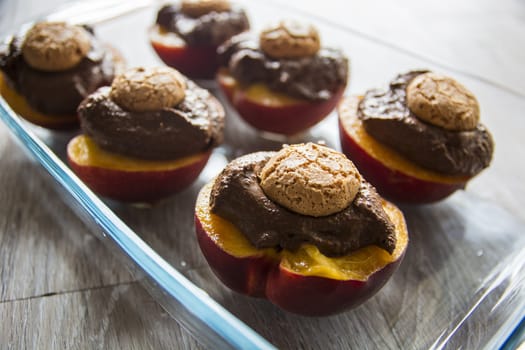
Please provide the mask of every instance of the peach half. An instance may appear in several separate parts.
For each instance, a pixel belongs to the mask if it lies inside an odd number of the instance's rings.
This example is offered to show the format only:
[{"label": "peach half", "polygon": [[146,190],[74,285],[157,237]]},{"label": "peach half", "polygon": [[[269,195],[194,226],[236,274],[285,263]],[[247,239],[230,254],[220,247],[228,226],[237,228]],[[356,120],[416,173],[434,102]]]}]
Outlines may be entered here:
[{"label": "peach half", "polygon": [[205,185],[197,197],[195,216],[196,233],[200,247],[212,270],[223,283],[234,291],[251,296],[265,298],[286,311],[309,316],[324,316],[344,311],[360,304],[375,294],[388,280],[402,261],[408,244],[408,235],[403,215],[399,209],[389,202],[383,201],[383,207],[396,227],[397,242],[393,255],[376,246],[366,246],[344,256],[332,258],[325,256],[313,245],[305,244],[295,252],[270,248],[256,249],[233,224],[212,213],[210,209],[210,192],[214,182]]},{"label": "peach half", "polygon": [[460,189],[464,189],[470,177],[447,176],[423,168],[405,158],[393,150],[374,139],[366,132],[357,114],[357,110],[361,97],[357,96],[344,97],[338,107],[340,140],[343,153],[354,162],[360,172],[378,191],[383,196],[395,201],[418,204],[435,202],[443,199]]},{"label": "peach half", "polygon": [[72,129],[78,127],[79,123],[78,118],[76,114],[70,115],[57,115],[45,114],[36,110],[31,106],[30,106],[25,97],[20,94],[8,85],[2,73],[0,75],[0,94],[14,111],[26,120],[32,123],[49,129],[58,130]]},{"label": "peach half", "polygon": [[149,31],[149,37],[150,43],[159,57],[165,64],[178,70],[185,75],[193,79],[214,79],[216,73],[218,68],[217,55],[217,46],[189,46],[176,34],[165,30],[161,27],[155,24]]},{"label": "peach half", "polygon": [[290,97],[284,94],[271,91],[269,88],[262,84],[254,84],[246,87],[240,86],[232,76],[224,69],[220,69],[217,75],[218,84],[229,101],[237,111],[241,118],[256,129],[273,133],[285,135],[294,135],[306,130],[313,126],[322,120],[335,108],[343,93],[345,87],[343,86],[333,94],[331,98],[325,101],[319,102],[314,102]]},{"label": "peach half", "polygon": [[67,156],[69,165],[81,180],[95,192],[102,196],[122,201],[135,202],[152,202],[177,192],[189,186],[199,175],[206,164],[211,153],[211,150],[175,160],[165,161],[143,160],[125,156],[103,150],[89,137],[85,135],[79,135],[72,139],[67,146]]}]

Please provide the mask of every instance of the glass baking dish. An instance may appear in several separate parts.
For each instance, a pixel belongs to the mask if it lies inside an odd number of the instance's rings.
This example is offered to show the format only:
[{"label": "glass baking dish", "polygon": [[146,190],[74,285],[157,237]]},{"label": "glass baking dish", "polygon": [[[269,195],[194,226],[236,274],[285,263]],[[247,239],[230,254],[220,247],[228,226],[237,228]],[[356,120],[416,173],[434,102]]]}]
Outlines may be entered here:
[{"label": "glass baking dish", "polygon": [[[522,231],[523,223],[499,205],[469,190],[463,191],[438,204],[422,206],[401,206],[407,219],[411,240],[404,262],[392,279],[378,294],[360,307],[335,316],[320,318],[307,318],[283,312],[268,302],[239,295],[224,287],[213,274],[200,253],[193,228],[193,209],[198,190],[218,173],[229,160],[252,151],[277,149],[283,142],[322,141],[339,150],[337,122],[334,114],[305,134],[293,139],[274,140],[261,136],[245,125],[227,105],[227,122],[225,144],[216,149],[201,176],[190,188],[166,200],[149,207],[121,204],[96,197],[65,165],[65,144],[75,133],[52,132],[30,125],[15,114],[0,97],[0,117],[21,146],[51,175],[64,199],[111,250],[121,258],[156,300],[203,345],[210,348],[268,349],[273,348],[432,348],[498,348],[510,344],[505,342],[525,314],[525,242]],[[326,44],[342,48],[352,60],[351,86],[357,93],[384,83],[396,73],[417,67],[436,68],[432,63],[399,52],[339,26],[279,7],[277,3],[240,2],[247,10],[255,30],[275,18],[275,12],[281,17],[301,18],[316,23]],[[66,19],[79,23],[94,23],[98,35],[122,51],[130,66],[162,64],[149,46],[146,31],[153,22],[158,3],[150,1],[86,1],[67,5],[48,15],[52,19]],[[220,98],[224,101],[213,82],[201,82]]]}]

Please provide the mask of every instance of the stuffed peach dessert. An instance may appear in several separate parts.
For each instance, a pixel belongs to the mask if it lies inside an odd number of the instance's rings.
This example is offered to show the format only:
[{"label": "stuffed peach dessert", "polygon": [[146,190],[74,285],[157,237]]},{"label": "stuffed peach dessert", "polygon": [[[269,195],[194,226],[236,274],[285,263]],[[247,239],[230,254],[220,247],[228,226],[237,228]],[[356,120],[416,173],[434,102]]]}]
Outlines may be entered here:
[{"label": "stuffed peach dessert", "polygon": [[39,22],[22,35],[13,37],[5,49],[0,52],[0,89],[0,93],[15,112],[34,124],[53,129],[73,128],[79,125],[76,110],[82,100],[101,86],[110,85],[116,73],[123,69],[123,60],[119,53],[100,42],[95,36],[91,27],[71,25],[61,22]]},{"label": "stuffed peach dessert", "polygon": [[196,79],[214,79],[218,67],[216,50],[218,46],[233,36],[249,29],[249,21],[243,9],[227,0],[182,0],[178,3],[163,6],[158,12],[155,26],[149,31],[150,43],[158,55],[167,65],[175,68],[191,78]]},{"label": "stuffed peach dessert", "polygon": [[287,146],[277,152],[261,152],[249,154],[232,161],[216,178],[202,189],[198,196],[195,213],[196,232],[201,249],[212,270],[225,285],[238,292],[252,296],[266,298],[283,309],[295,313],[312,316],[330,315],[358,305],[376,293],[387,281],[401,262],[408,244],[408,235],[403,215],[397,207],[381,198],[372,186],[363,179],[351,161],[342,154],[324,146],[310,143]]},{"label": "stuffed peach dessert", "polygon": [[74,172],[95,192],[103,196],[123,201],[150,202],[167,196],[188,186],[196,179],[207,162],[213,148],[223,140],[224,109],[211,94],[183,76],[176,70],[166,67],[137,68],[128,70],[117,76],[110,87],[102,87],[85,99],[77,109],[84,134],[78,136],[71,140],[67,148],[68,161]]},{"label": "stuffed peach dessert", "polygon": [[445,198],[457,190],[464,188],[470,179],[489,166],[493,155],[494,145],[491,134],[480,121],[479,105],[474,95],[462,85],[452,78],[427,71],[412,71],[397,76],[390,84],[388,89],[376,89],[368,91],[364,96],[353,96],[345,98],[338,107],[341,144],[344,153],[354,162],[361,172],[377,189],[381,194],[392,200],[415,203],[423,203],[434,202]]},{"label": "stuffed peach dessert", "polygon": [[335,107],[346,87],[348,76],[348,61],[344,54],[336,49],[322,48],[318,31],[314,26],[292,21],[282,21],[262,31],[257,42],[244,33],[234,37],[219,47],[220,61],[221,66],[217,79],[219,84],[226,96],[242,118],[253,127],[262,131],[284,135],[294,135],[306,130],[325,118]]}]

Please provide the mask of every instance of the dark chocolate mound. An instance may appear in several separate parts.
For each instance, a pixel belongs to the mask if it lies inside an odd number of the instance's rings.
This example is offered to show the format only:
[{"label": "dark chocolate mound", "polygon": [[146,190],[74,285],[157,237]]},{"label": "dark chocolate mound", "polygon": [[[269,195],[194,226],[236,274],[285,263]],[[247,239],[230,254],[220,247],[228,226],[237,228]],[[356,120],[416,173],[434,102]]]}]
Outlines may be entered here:
[{"label": "dark chocolate mound", "polygon": [[281,248],[293,251],[297,250],[302,243],[314,244],[326,256],[341,256],[367,245],[376,245],[392,253],[396,245],[395,228],[382,208],[381,199],[374,188],[363,180],[359,192],[350,206],[338,213],[322,217],[313,217],[295,213],[270,200],[265,194],[259,184],[258,173],[275,152],[258,152],[241,157],[231,162],[216,179],[211,194],[210,200],[212,212],[234,224],[256,248]]},{"label": "dark chocolate mound", "polygon": [[110,87],[101,88],[84,100],[78,108],[78,112],[82,128],[85,133],[93,138],[100,147],[109,151],[143,159],[162,160],[169,160],[191,155],[207,150],[222,142],[224,123],[224,112],[222,107],[210,93],[188,80],[185,99],[175,107],[149,112],[134,112],[123,109],[109,97]]},{"label": "dark chocolate mound", "polygon": [[330,99],[337,91],[346,86],[348,77],[348,60],[341,51],[327,48],[323,48],[315,55],[297,59],[278,59],[267,56],[259,47],[258,43],[248,35],[242,34],[232,38],[218,48],[220,65],[228,68],[230,74],[240,83],[246,85],[261,83],[266,85],[272,90],[283,93],[289,96],[312,101],[322,101]]},{"label": "dark chocolate mound", "polygon": [[22,55],[21,49],[23,38],[14,36],[5,50],[0,50],[0,68],[4,73],[10,86],[23,96],[34,109],[45,114],[56,115],[75,115],[77,107],[84,98],[99,87],[111,84],[115,74],[115,57],[113,51],[104,46],[92,35],[92,46],[87,56],[76,66],[66,71],[54,72],[40,71],[29,66],[25,61]]},{"label": "dark chocolate mound", "polygon": [[448,175],[469,177],[475,175],[488,166],[491,162],[494,146],[492,137],[488,130],[480,122],[474,130],[464,131],[451,131],[424,122],[411,112],[407,105],[406,98],[406,89],[411,80],[428,71],[414,71],[398,76],[391,82],[388,89],[375,89],[367,92],[358,107],[358,116],[363,122],[364,128],[373,138],[395,150],[408,159],[424,168]]},{"label": "dark chocolate mound", "polygon": [[243,32],[249,29],[249,21],[243,9],[233,5],[230,11],[220,12],[212,12],[196,18],[187,15],[181,12],[179,4],[164,5],[158,12],[157,16],[156,23],[166,30],[175,33],[190,46],[218,46],[228,39],[235,35]]}]

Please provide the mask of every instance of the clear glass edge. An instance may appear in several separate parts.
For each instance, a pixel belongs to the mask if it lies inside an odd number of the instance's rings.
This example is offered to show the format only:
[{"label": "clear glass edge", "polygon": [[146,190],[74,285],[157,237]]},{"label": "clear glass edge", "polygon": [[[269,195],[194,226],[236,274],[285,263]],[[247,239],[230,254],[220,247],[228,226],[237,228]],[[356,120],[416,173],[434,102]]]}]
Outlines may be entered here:
[{"label": "clear glass edge", "polygon": [[503,350],[511,350],[519,348],[521,346],[525,346],[525,317],[523,317],[520,322],[519,324],[509,337],[501,348]]},{"label": "clear glass edge", "polygon": [[477,292],[473,297],[470,309],[457,320],[452,320],[449,328],[443,331],[429,349],[436,350],[455,348],[461,348],[463,342],[461,330],[468,328],[470,323],[475,323],[482,319],[490,322],[493,317],[497,318],[500,313],[506,313],[505,320],[499,327],[498,331],[490,335],[482,349],[495,349],[510,350],[515,349],[516,342],[510,341],[513,335],[520,332],[519,328],[525,314],[525,247],[514,252],[497,264],[491,272],[480,285]]},{"label": "clear glass edge", "polygon": [[[163,259],[132,230],[119,219],[94,193],[85,186],[53,152],[25,126],[18,116],[12,110],[0,95],[0,117],[11,133],[21,145],[51,176],[60,187],[68,194],[78,207],[76,212],[83,220],[100,227],[112,241],[102,240],[106,245],[123,258],[135,275],[145,273],[146,279],[140,281],[148,291],[173,318],[194,334],[199,342],[211,348],[216,348],[218,339],[201,334],[197,320],[224,340],[223,344],[233,348],[276,349],[273,345],[215,301]],[[525,330],[525,310],[524,283],[513,284],[502,292],[496,303],[491,302],[489,296],[498,292],[497,284],[510,280],[517,273],[525,279],[525,259],[518,269],[509,267],[509,262],[525,257],[525,247],[496,266],[476,295],[476,301],[464,316],[445,330],[430,349],[445,349],[452,343],[461,328],[478,312],[485,312],[482,306],[495,313],[505,305],[512,310],[497,332],[492,335],[484,348],[510,350],[519,345],[518,341]],[[46,17],[56,20],[67,19],[76,23],[100,23],[155,4],[157,0],[141,0],[129,1],[116,0],[112,1],[93,1],[89,6],[83,7],[88,1],[77,1],[63,6]],[[180,304],[175,306],[169,298],[177,300]],[[514,295],[521,295],[521,300],[515,301]],[[181,311],[191,316],[180,317]],[[273,1],[268,5],[278,7]],[[117,245],[117,251],[110,243]]]},{"label": "clear glass edge", "polygon": [[[209,337],[203,337],[195,320],[199,320],[205,327],[211,330],[226,342],[224,344],[232,348],[245,349],[276,349],[273,345],[215,301],[204,291],[195,285],[163,259],[133,231],[126,225],[90,190],[75,175],[21,120],[10,108],[4,99],[0,97],[0,118],[23,147],[51,176],[71,197],[83,212],[80,216],[85,218],[85,213],[103,231],[120,250],[127,262],[131,264],[132,271],[135,275],[137,268],[147,276],[150,281],[146,283],[146,289],[153,294],[159,296],[155,288],[155,284],[166,294],[179,302],[193,319],[180,318],[180,314],[172,312],[173,305],[163,298],[156,298],[165,309],[178,321],[189,330],[196,333],[198,341],[211,348],[218,345],[217,340]],[[107,240],[102,241],[107,244]]]}]

